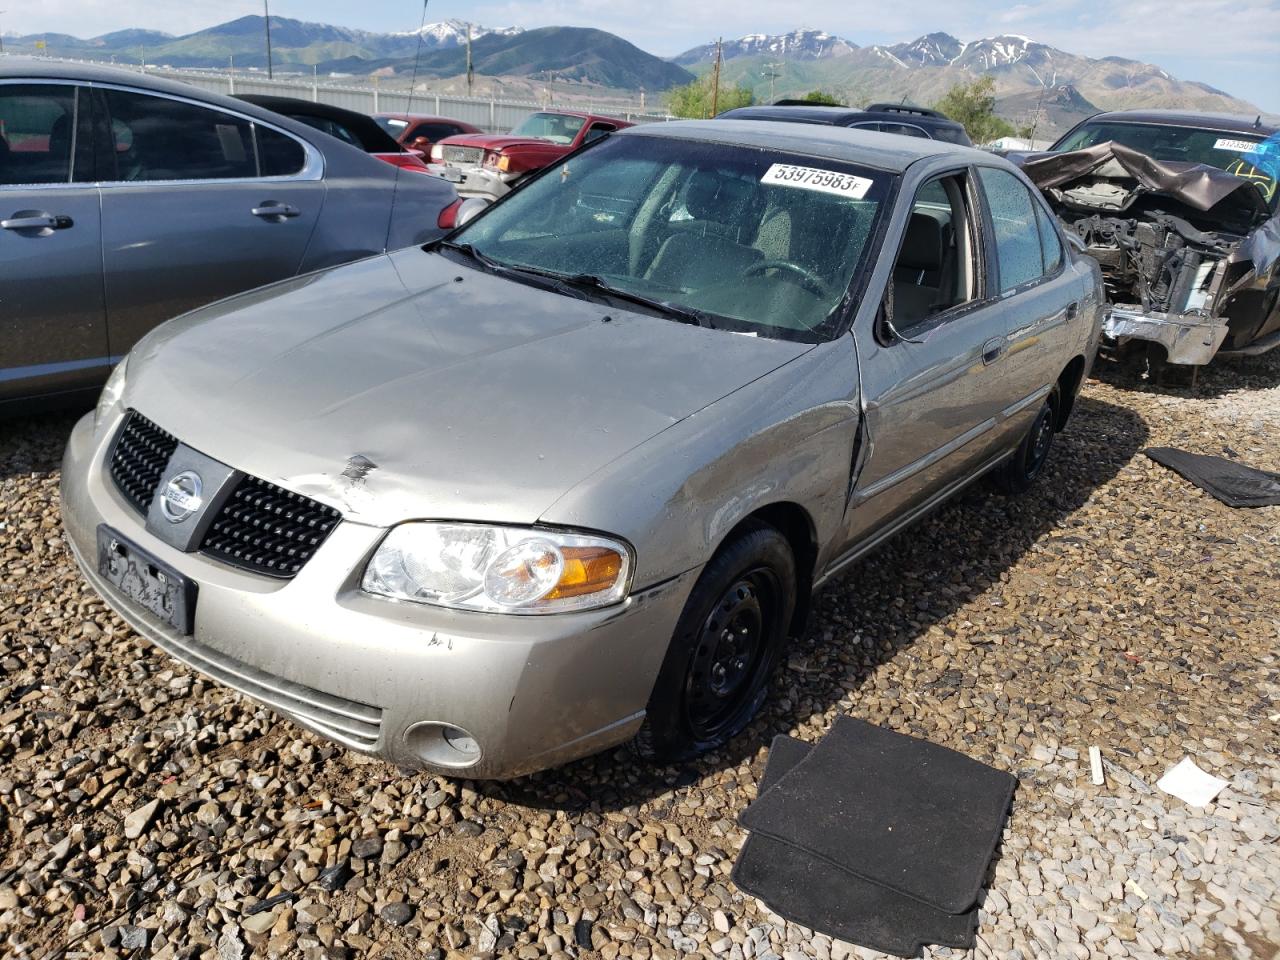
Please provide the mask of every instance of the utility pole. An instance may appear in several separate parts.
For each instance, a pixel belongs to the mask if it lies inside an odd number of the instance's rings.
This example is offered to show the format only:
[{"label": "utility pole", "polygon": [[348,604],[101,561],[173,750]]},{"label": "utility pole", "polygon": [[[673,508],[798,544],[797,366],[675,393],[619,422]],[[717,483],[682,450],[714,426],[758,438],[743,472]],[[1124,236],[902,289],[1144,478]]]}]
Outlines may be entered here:
[{"label": "utility pole", "polygon": [[774,68],[781,68],[785,66],[785,62],[775,62],[764,64],[768,71],[763,75],[770,81],[770,103],[774,102],[776,98],[775,83],[776,79],[781,77],[783,74]]},{"label": "utility pole", "polygon": [[466,26],[466,72],[467,92],[469,97],[473,95],[473,81],[474,77],[472,55],[472,25],[468,22]]},{"label": "utility pole", "polygon": [[269,11],[268,0],[263,0],[264,6],[264,18],[266,41],[266,52],[268,75],[269,80],[273,78],[272,52],[271,47],[270,18]]},{"label": "utility pole", "polygon": [[711,113],[711,117],[715,117],[718,112],[718,100],[721,68],[722,38],[718,38],[716,45],[716,53],[713,74],[713,95]]}]

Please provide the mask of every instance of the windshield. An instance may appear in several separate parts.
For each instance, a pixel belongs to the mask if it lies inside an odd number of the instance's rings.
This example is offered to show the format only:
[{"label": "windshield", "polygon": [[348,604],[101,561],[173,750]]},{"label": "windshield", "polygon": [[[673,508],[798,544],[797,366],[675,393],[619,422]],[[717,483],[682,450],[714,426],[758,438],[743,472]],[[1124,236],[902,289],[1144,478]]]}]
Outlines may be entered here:
[{"label": "windshield", "polygon": [[506,197],[452,238],[499,265],[523,267],[566,276],[588,276],[618,290],[705,315],[711,326],[770,336],[814,341],[836,335],[838,305],[868,260],[875,227],[893,176],[848,163],[750,147],[632,135],[608,138]]},{"label": "windshield", "polygon": [[1263,140],[1263,135],[1237,132],[1224,133],[1216,130],[1178,126],[1104,121],[1087,123],[1068,135],[1051,149],[1057,152],[1071,151],[1110,141],[1135,149],[1159,161],[1179,161],[1205,164],[1255,182],[1273,209],[1277,199],[1277,182],[1275,177],[1257,168],[1244,156],[1252,153]]},{"label": "windshield", "polygon": [[551,113],[534,113],[511,130],[511,136],[531,137],[545,139],[560,144],[571,144],[585,122],[585,118]]},{"label": "windshield", "polygon": [[407,121],[399,118],[381,117],[374,117],[375,122],[386,132],[393,137],[399,137],[408,125]]}]

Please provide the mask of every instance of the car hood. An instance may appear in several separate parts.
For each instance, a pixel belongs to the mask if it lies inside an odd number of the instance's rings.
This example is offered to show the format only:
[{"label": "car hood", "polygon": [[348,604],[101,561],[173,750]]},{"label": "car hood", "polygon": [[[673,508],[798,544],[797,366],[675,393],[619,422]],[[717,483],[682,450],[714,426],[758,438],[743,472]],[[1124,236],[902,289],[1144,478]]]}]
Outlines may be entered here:
[{"label": "car hood", "polygon": [[606,464],[684,418],[808,351],[811,345],[710,330],[533,288],[461,265],[445,256],[412,248],[280,283],[206,307],[156,329],[132,353],[124,401],[196,450],[240,469],[335,507],[350,519],[384,526],[413,517],[530,523],[567,490]]},{"label": "car hood", "polygon": [[521,136],[474,134],[473,135],[459,134],[444,139],[438,142],[445,145],[456,146],[477,147],[492,151],[522,145],[553,146],[562,146],[567,150],[569,145],[558,145],[549,139],[527,136]]}]

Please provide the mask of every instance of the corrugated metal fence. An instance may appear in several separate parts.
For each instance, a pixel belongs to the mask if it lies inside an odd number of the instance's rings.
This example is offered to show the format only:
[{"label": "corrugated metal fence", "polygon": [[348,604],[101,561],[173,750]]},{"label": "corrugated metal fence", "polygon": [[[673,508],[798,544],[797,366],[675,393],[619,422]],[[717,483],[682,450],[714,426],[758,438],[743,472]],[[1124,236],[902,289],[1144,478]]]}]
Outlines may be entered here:
[{"label": "corrugated metal fence", "polygon": [[[232,95],[252,94],[294,97],[332,105],[368,114],[380,112],[412,112],[445,116],[473,124],[489,132],[505,132],[539,109],[555,108],[558,104],[419,93],[411,97],[407,89],[388,89],[375,85],[342,85],[327,81],[308,82],[303,79],[273,79],[209,71],[164,70],[148,67],[147,72],[176,79],[213,92]],[[626,109],[625,105],[603,101],[595,104],[559,104],[568,109],[584,109],[585,105],[598,112],[639,123],[673,119],[663,114],[639,113]]]}]

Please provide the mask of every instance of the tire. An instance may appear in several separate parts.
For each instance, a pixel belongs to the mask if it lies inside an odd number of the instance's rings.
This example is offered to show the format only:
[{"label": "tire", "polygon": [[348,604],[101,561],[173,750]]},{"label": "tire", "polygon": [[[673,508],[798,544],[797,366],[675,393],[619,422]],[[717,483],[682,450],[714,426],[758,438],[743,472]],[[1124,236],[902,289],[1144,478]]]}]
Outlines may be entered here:
[{"label": "tire", "polygon": [[632,745],[636,753],[648,760],[673,763],[722,746],[751,722],[767,695],[769,680],[781,659],[796,603],[796,564],[788,541],[772,526],[753,522],[719,550],[700,575],[679,619],[648,704],[645,720]]},{"label": "tire", "polygon": [[1056,429],[1056,413],[1059,401],[1059,390],[1055,387],[1043,403],[1029,430],[1013,454],[995,475],[996,484],[1001,491],[1011,496],[1025,493],[1034,483],[1047,463]]}]

